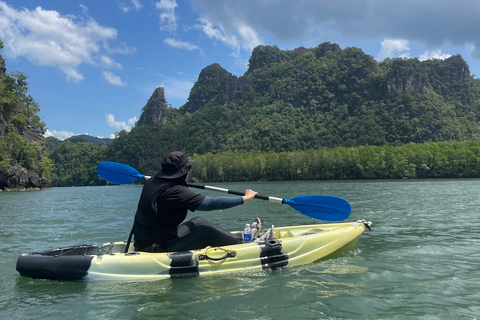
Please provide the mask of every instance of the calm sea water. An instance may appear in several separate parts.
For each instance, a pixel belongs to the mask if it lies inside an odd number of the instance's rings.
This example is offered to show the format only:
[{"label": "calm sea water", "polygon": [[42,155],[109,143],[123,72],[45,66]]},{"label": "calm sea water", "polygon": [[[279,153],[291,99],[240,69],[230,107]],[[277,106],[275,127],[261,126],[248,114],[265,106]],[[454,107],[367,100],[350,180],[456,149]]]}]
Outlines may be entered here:
[{"label": "calm sea water", "polygon": [[[63,246],[124,240],[128,237],[141,187],[127,186],[60,188],[35,192],[0,193],[0,289],[0,319],[383,319],[480,319],[480,180],[437,181],[322,182],[226,184],[216,185],[240,191],[250,187],[264,195],[289,198],[307,194],[325,194],[343,197],[352,204],[352,213],[348,221],[366,219],[374,222],[373,230],[364,233],[356,247],[339,258],[281,270],[185,279],[137,282],[101,281],[67,282],[36,280],[20,277],[14,268],[19,254]],[[202,213],[209,220],[230,230],[238,230],[259,215],[265,227],[271,224],[278,226],[321,223],[298,213],[290,207],[255,199],[246,205],[222,211]],[[222,194],[203,192],[213,197]]]}]

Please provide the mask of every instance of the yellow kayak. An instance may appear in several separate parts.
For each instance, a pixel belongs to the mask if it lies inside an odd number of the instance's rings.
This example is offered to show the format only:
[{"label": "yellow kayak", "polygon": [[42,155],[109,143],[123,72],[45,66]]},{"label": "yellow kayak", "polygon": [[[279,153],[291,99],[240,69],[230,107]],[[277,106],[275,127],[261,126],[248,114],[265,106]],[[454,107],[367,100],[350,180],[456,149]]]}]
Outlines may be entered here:
[{"label": "yellow kayak", "polygon": [[66,280],[93,279],[159,279],[193,277],[224,273],[260,270],[274,270],[289,266],[297,266],[332,257],[354,246],[361,235],[373,223],[363,220],[355,222],[279,227],[274,229],[273,240],[218,247],[208,247],[203,249],[179,252],[151,253],[134,251],[133,244],[125,254],[126,242],[115,242],[107,243],[100,247],[96,245],[85,245],[61,248],[21,255],[18,259],[16,269],[23,276],[34,278]]}]

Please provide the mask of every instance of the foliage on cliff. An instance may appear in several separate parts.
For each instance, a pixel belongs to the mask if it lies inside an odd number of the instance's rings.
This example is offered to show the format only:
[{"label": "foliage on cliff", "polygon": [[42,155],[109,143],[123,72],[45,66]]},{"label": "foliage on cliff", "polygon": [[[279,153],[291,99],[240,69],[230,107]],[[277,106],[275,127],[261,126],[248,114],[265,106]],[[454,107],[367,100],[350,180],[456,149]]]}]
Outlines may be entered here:
[{"label": "foliage on cliff", "polygon": [[[479,129],[480,113],[480,80],[472,77],[465,61],[458,54],[445,60],[391,59],[378,62],[358,48],[344,48],[327,42],[310,49],[281,50],[275,46],[260,46],[254,49],[246,73],[239,78],[215,63],[202,70],[185,105],[175,110],[166,102],[163,89],[157,89],[142,110],[141,120],[130,132],[120,131],[109,145],[94,145],[79,139],[63,142],[47,139],[53,164],[52,179],[55,186],[102,184],[95,172],[96,165],[103,160],[117,161],[130,165],[147,174],[153,173],[160,168],[161,159],[171,150],[181,150],[199,160],[192,173],[193,178],[204,181],[346,179],[480,177]],[[26,77],[20,74],[5,75],[6,92],[28,107],[23,117],[9,111],[9,124],[25,123],[40,133],[45,126],[35,117],[39,107],[26,94]],[[14,138],[23,138],[21,128],[13,125]],[[15,155],[15,161],[27,165],[23,153]]]},{"label": "foliage on cliff", "polygon": [[247,72],[241,77],[234,76],[215,63],[203,69],[191,91],[188,102],[178,109],[167,108],[164,122],[156,124],[138,125],[128,133],[121,131],[106,151],[108,157],[145,169],[157,168],[161,157],[171,150],[183,150],[187,155],[229,152],[265,152],[276,153],[315,149],[369,145],[380,146],[384,145],[399,146],[409,143],[476,140],[479,136],[480,98],[480,80],[473,78],[465,61],[458,54],[445,60],[391,59],[378,62],[358,48],[341,49],[338,45],[327,42],[310,49],[281,50],[275,46],[259,46],[253,51]]},{"label": "foliage on cliff", "polygon": [[[41,120],[39,114],[39,106],[28,93],[27,76],[19,72],[7,73],[4,59],[0,55],[0,190],[19,190],[45,188],[49,183],[52,165],[50,160],[44,152],[44,141],[42,135],[45,131],[45,125]],[[0,50],[4,45],[0,40]]]}]

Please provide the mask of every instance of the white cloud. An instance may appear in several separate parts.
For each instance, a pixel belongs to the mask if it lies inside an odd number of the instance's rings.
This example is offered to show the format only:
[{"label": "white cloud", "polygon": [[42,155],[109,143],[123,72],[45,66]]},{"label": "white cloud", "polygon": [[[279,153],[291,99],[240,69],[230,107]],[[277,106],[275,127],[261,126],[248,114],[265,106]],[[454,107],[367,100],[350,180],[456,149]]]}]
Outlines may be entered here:
[{"label": "white cloud", "polygon": [[161,0],[160,2],[156,2],[155,5],[156,9],[160,11],[160,30],[174,32],[177,28],[177,21],[178,17],[175,13],[175,9],[177,6],[176,0]]},{"label": "white cloud", "polygon": [[227,35],[225,31],[222,26],[215,26],[209,21],[205,19],[199,19],[200,24],[196,25],[196,28],[202,31],[211,39],[219,40],[228,46],[236,50],[240,47],[236,36],[232,35]]},{"label": "white cloud", "polygon": [[121,11],[126,14],[126,13],[130,12],[131,8],[125,3],[121,2],[122,3],[118,3],[118,5]]},{"label": "white cloud", "polygon": [[111,54],[133,54],[136,52],[136,48],[134,47],[129,47],[128,44],[124,43],[123,42],[114,47],[113,48],[109,46],[107,42],[103,42],[103,44],[102,46],[106,53]]},{"label": "white cloud", "polygon": [[54,136],[53,135],[52,132],[48,129],[46,129],[46,131],[44,135],[45,138],[50,137]]},{"label": "white cloud", "polygon": [[122,79],[117,75],[116,75],[109,71],[104,71],[103,74],[105,80],[110,84],[118,86],[123,87],[127,85],[127,83],[122,81]]},{"label": "white cloud", "polygon": [[245,23],[244,21],[237,19],[229,24],[227,30],[222,23],[217,24],[206,18],[198,19],[199,23],[195,25],[195,28],[203,32],[208,38],[219,41],[236,51],[243,49],[251,52],[254,48],[263,43],[256,31],[252,26]]},{"label": "white cloud", "polygon": [[400,57],[409,57],[409,52],[410,48],[409,45],[409,41],[402,39],[386,39],[380,43],[382,47],[377,57],[377,60],[382,61],[386,58],[391,57],[389,58]]},{"label": "white cloud", "polygon": [[121,64],[117,63],[115,60],[108,56],[102,55],[100,59],[102,66],[106,69],[120,69],[121,71],[122,67]]},{"label": "white cloud", "polygon": [[79,4],[79,5],[82,9],[83,12],[86,13],[88,12],[88,8],[84,5],[83,4]]},{"label": "white cloud", "polygon": [[200,48],[198,46],[191,43],[182,41],[177,39],[171,38],[166,38],[163,42],[173,48],[182,49],[184,49],[190,51],[195,50]]},{"label": "white cloud", "polygon": [[115,121],[115,118],[113,114],[106,114],[106,120],[109,127],[114,128],[119,131],[122,130],[126,130],[128,133],[137,121],[137,117],[130,118],[126,124],[123,120],[122,122]]},{"label": "white cloud", "polygon": [[75,68],[67,65],[68,66],[59,66],[59,69],[65,74],[67,81],[79,82],[83,80],[84,80],[84,76]]},{"label": "white cloud", "polygon": [[118,5],[121,11],[123,11],[123,13],[127,13],[131,11],[132,9],[136,11],[138,11],[143,8],[143,7],[142,3],[138,0],[131,0],[130,3],[120,2],[119,1]]},{"label": "white cloud", "polygon": [[433,59],[439,59],[444,60],[452,56],[450,54],[442,53],[440,48],[435,50],[429,51],[424,52],[421,56],[420,54],[419,60],[421,61]]},{"label": "white cloud", "polygon": [[[376,41],[376,39],[405,39],[418,46],[430,51],[448,44],[451,47],[472,47],[471,56],[480,61],[480,39],[477,31],[480,27],[478,16],[480,1],[467,0],[447,1],[430,0],[414,1],[395,1],[375,0],[343,1],[320,0],[312,1],[294,1],[290,0],[258,1],[237,0],[233,1],[215,0],[191,0],[192,8],[200,17],[199,28],[212,39],[220,40],[231,47],[245,49],[256,44],[255,35],[260,39],[268,39],[265,44],[275,44],[282,48],[292,48],[300,45],[313,46],[326,41],[336,42],[342,45],[353,41],[357,43]],[[381,61],[387,57],[408,57],[414,52],[414,48],[398,52],[392,49],[384,48],[377,58]],[[245,26],[253,30],[252,36],[245,35]],[[238,47],[232,36],[240,43]]]},{"label": "white cloud", "polygon": [[73,132],[62,130],[61,131],[53,130],[51,131],[47,129],[45,134],[44,135],[45,139],[47,137],[54,137],[60,140],[64,140],[71,137],[75,135]]},{"label": "white cloud", "polygon": [[238,27],[238,31],[242,39],[242,46],[245,50],[252,51],[254,48],[262,43],[258,35],[252,27],[244,24],[243,24]]},{"label": "white cloud", "polygon": [[143,8],[143,6],[139,0],[131,0],[131,2],[134,6],[136,10],[141,10],[139,9]]},{"label": "white cloud", "polygon": [[474,53],[475,49],[475,44],[473,42],[469,42],[465,44],[465,48],[467,52],[471,55]]},{"label": "white cloud", "polygon": [[[54,10],[47,10],[37,7],[33,10],[25,9],[17,10],[0,0],[0,38],[4,43],[5,55],[10,58],[24,57],[35,65],[55,67],[62,71],[68,81],[80,82],[85,79],[79,68],[83,64],[102,65],[102,58],[114,51],[128,53],[135,51],[124,44],[119,48],[110,49],[107,42],[117,38],[117,31],[113,28],[99,25],[93,18],[82,18],[71,15],[62,15]],[[81,6],[86,14],[88,8]],[[117,68],[120,64],[114,64]]]},{"label": "white cloud", "polygon": [[276,39],[276,44],[281,46],[283,42],[323,39],[327,41],[337,38],[359,41],[380,38],[399,38],[424,42],[427,46],[435,48],[449,40],[455,45],[463,45],[469,41],[478,42],[478,35],[480,2],[471,0],[443,1],[434,0],[408,1],[363,0],[355,1],[337,1],[327,0],[305,1],[280,0],[270,1],[256,1],[238,0],[234,1],[214,0],[191,0],[192,7],[200,16],[215,25],[221,26],[230,34],[234,32],[243,24],[250,26],[255,30]]}]

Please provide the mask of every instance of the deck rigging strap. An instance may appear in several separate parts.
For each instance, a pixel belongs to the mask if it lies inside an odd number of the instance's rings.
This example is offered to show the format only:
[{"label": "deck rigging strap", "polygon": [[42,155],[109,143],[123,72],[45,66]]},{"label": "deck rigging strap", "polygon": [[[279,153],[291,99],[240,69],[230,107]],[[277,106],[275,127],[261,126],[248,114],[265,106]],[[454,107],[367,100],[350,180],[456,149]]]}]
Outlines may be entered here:
[{"label": "deck rigging strap", "polygon": [[133,227],[132,225],[132,229],[129,235],[126,246],[124,252],[125,253],[127,253],[129,249],[131,241],[133,234]]}]

